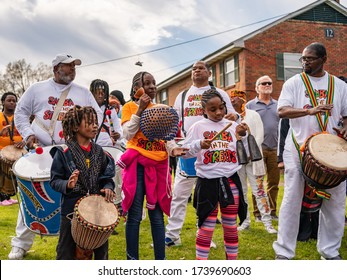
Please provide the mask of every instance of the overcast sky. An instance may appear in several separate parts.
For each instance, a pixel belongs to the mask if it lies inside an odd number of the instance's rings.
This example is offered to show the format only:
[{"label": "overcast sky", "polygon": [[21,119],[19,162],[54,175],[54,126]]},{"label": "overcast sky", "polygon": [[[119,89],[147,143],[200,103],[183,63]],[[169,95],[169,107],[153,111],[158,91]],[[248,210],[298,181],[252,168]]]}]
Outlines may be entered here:
[{"label": "overcast sky", "polygon": [[[35,66],[40,62],[50,65],[53,58],[57,53],[67,53],[82,60],[82,66],[77,69],[76,82],[87,87],[94,78],[105,79],[109,84],[111,90],[120,89],[128,98],[132,78],[138,71],[147,71],[153,74],[158,83],[164,80],[197,60],[222,47],[232,41],[270,22],[268,19],[285,15],[316,1],[313,0],[217,0],[211,1],[197,0],[59,0],[1,0],[0,11],[0,72],[10,62],[22,59]],[[142,67],[134,65],[138,60],[144,63]],[[347,6],[347,0],[340,0],[341,5]],[[192,40],[192,43],[181,44]],[[206,36],[207,38],[193,41]],[[220,35],[210,36],[222,32]],[[181,45],[170,47],[177,44]]]}]

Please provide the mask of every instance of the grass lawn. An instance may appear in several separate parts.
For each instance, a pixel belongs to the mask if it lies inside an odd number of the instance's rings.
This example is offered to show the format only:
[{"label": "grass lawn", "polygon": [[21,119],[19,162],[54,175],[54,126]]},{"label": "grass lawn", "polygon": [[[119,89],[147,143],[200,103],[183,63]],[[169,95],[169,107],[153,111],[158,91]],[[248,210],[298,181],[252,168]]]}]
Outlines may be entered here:
[{"label": "grass lawn", "polygon": [[[238,258],[241,260],[270,260],[274,259],[274,253],[272,247],[272,243],[277,238],[275,234],[271,235],[267,233],[261,223],[256,223],[252,219],[251,229],[239,233],[239,253]],[[173,247],[167,248],[167,260],[195,260],[195,246],[196,220],[195,211],[191,203],[189,203],[185,223],[181,235],[183,245],[179,247]],[[0,260],[6,260],[11,248],[11,237],[15,235],[15,229],[18,210],[18,205],[13,205],[9,206],[0,206]],[[57,236],[47,236],[41,237],[37,235],[34,242],[33,246],[25,258],[27,260],[55,260],[55,249],[58,238]],[[109,240],[109,258],[113,260],[126,260],[125,245],[125,226],[122,218],[117,228],[119,235],[112,235]],[[149,220],[148,217],[141,223],[140,236],[140,259],[147,260],[153,260],[154,258]],[[296,260],[318,260],[320,257],[316,249],[316,240],[306,242],[298,242]],[[217,245],[217,249],[211,249],[209,258],[212,260],[224,260],[225,256],[223,244],[222,227],[218,224],[215,230],[213,239]],[[346,236],[347,230],[342,241],[340,253],[343,259],[347,259],[347,243]],[[278,204],[281,203],[283,192],[283,185],[281,180]],[[277,222],[274,222],[274,227],[277,228]],[[248,194],[250,199],[250,191]]]}]

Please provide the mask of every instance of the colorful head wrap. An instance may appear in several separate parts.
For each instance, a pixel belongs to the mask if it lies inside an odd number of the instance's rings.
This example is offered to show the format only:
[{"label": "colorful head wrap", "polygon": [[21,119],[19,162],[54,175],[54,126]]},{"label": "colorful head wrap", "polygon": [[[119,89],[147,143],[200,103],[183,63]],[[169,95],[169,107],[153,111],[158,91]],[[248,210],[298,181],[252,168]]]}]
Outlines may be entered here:
[{"label": "colorful head wrap", "polygon": [[231,98],[236,97],[238,97],[244,101],[244,102],[241,107],[242,114],[244,111],[245,113],[245,106],[247,102],[247,100],[246,93],[244,91],[238,90],[234,90],[230,92],[230,96]]}]

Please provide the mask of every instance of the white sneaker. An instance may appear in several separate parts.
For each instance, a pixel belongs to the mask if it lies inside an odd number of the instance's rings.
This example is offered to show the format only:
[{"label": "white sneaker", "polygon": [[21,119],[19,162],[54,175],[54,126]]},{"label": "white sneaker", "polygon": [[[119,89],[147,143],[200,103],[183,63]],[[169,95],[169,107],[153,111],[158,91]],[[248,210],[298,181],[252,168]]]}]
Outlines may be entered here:
[{"label": "white sneaker", "polygon": [[277,230],[271,225],[267,226],[266,227],[266,231],[271,234],[276,234],[277,232]]},{"label": "white sneaker", "polygon": [[250,225],[242,224],[241,226],[237,227],[237,230],[240,231],[249,230],[250,229]]},{"label": "white sneaker", "polygon": [[26,254],[26,251],[24,249],[17,247],[12,247],[12,249],[8,256],[8,259],[13,260],[22,260]]},{"label": "white sneaker", "polygon": [[142,216],[142,220],[145,220],[146,218],[146,211],[147,210],[143,209]]},{"label": "white sneaker", "polygon": [[167,247],[176,246],[180,246],[182,245],[180,237],[176,239],[172,239],[168,237],[165,238],[165,243]]},{"label": "white sneaker", "polygon": [[217,246],[213,241],[213,239],[212,241],[211,239],[210,248],[212,248],[216,249],[217,247]]}]

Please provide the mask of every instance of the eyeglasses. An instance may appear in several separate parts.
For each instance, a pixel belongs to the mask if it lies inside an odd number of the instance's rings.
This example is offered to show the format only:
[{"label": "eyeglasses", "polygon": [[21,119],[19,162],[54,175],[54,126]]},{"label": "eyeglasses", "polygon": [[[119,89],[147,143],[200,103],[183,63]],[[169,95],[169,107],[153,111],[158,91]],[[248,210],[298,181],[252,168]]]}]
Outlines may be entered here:
[{"label": "eyeglasses", "polygon": [[299,60],[302,64],[303,61],[308,62],[309,62],[309,63],[314,61],[322,57],[305,57],[303,56],[299,58]]},{"label": "eyeglasses", "polygon": [[267,85],[269,86],[272,85],[272,82],[262,82],[258,84],[263,86]]}]

